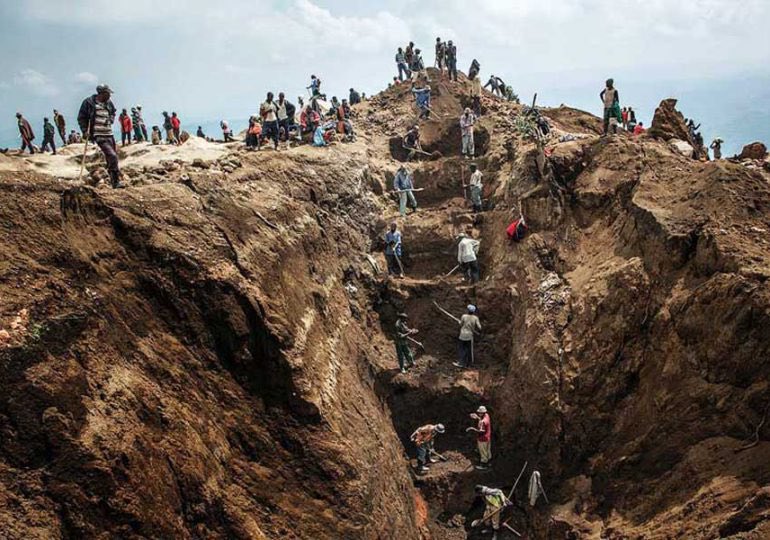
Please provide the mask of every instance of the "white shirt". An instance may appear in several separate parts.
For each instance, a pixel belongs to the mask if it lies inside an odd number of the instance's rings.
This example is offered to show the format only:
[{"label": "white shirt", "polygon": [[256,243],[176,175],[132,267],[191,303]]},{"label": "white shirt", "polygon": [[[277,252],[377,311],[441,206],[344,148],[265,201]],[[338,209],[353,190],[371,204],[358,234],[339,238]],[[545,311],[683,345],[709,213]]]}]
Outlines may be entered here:
[{"label": "white shirt", "polygon": [[482,181],[482,176],[483,176],[481,172],[477,170],[471,175],[469,182],[471,186],[476,186],[480,188],[484,187],[483,186]]},{"label": "white shirt", "polygon": [[457,259],[459,263],[465,263],[472,262],[477,260],[477,253],[479,248],[480,242],[471,238],[466,237],[461,240],[458,245],[458,255]]}]

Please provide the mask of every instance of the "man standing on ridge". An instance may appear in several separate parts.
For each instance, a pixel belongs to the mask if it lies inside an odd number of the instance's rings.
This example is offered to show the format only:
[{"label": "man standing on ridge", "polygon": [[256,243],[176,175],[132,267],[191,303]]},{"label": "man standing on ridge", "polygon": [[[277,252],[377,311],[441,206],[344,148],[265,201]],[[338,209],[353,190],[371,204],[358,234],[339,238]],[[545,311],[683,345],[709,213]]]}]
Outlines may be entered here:
[{"label": "man standing on ridge", "polygon": [[43,131],[44,135],[40,151],[45,152],[49,145],[51,147],[53,155],[56,155],[56,148],[54,139],[55,135],[55,129],[54,125],[50,123],[49,119],[46,117],[44,118]]},{"label": "man standing on ridge", "polygon": [[131,133],[133,126],[132,121],[125,108],[124,108],[119,116],[119,122],[121,130],[121,142],[122,146],[130,145],[131,141]]},{"label": "man standing on ridge", "polygon": [[177,144],[174,135],[174,131],[172,122],[168,112],[164,111],[162,113],[164,119],[163,122],[163,128],[166,134],[166,142],[169,144]]},{"label": "man standing on ridge", "polygon": [[406,373],[408,369],[414,366],[414,357],[407,341],[410,336],[418,332],[416,329],[409,328],[406,322],[408,315],[402,312],[397,315],[397,320],[395,325],[396,335],[395,341],[397,356],[401,373]]},{"label": "man standing on ridge", "polygon": [[138,104],[136,107],[138,123],[141,129],[142,137],[144,141],[149,141],[148,133],[146,125],[143,118],[142,106]]},{"label": "man standing on ridge", "polygon": [[406,215],[407,201],[408,201],[413,210],[413,213],[417,211],[417,202],[412,191],[414,188],[412,175],[407,170],[405,166],[401,165],[399,168],[397,173],[394,178],[394,190],[398,193],[399,199],[399,210],[402,217]]},{"label": "man standing on ridge", "polygon": [[176,112],[172,112],[171,118],[171,122],[175,140],[177,145],[181,143],[181,122]]},{"label": "man standing on ridge", "polygon": [[277,113],[278,108],[273,99],[273,92],[267,92],[266,101],[261,104],[260,109],[260,113],[263,123],[263,136],[266,138],[272,138],[273,140],[275,150],[278,150],[279,132],[279,126]]},{"label": "man standing on ridge", "polygon": [[443,76],[443,74],[446,61],[446,43],[442,42],[440,37],[437,37],[435,47],[435,58],[434,67],[438,68],[438,69]]},{"label": "man standing on ridge", "polygon": [[120,181],[119,159],[116,149],[116,145],[112,128],[115,117],[116,109],[111,99],[112,91],[108,85],[99,85],[96,89],[96,93],[83,101],[78,114],[78,125],[86,138],[96,143],[104,154],[113,189],[125,187]]},{"label": "man standing on ridge", "polygon": [[18,127],[22,141],[20,151],[22,154],[27,147],[29,150],[30,154],[34,154],[35,150],[32,142],[35,137],[34,133],[30,124],[22,115],[19,111],[16,115]]},{"label": "man standing on ridge", "polygon": [[403,82],[404,78],[411,78],[411,73],[407,61],[406,56],[402,48],[399,47],[397,52],[395,56],[395,61],[397,65],[398,71],[398,80]]},{"label": "man standing on ridge", "polygon": [[361,101],[361,97],[359,93],[353,88],[350,88],[349,93],[349,97],[348,102],[349,100],[350,105],[355,105],[360,103]]},{"label": "man standing on ridge", "polygon": [[475,154],[474,130],[474,126],[476,122],[476,117],[472,112],[470,108],[466,108],[460,118],[460,122],[462,145],[462,154],[467,159],[473,159]]},{"label": "man standing on ridge", "polygon": [[277,109],[277,114],[279,129],[279,134],[282,129],[284,131],[287,147],[290,146],[290,132],[295,123],[294,120],[295,119],[296,107],[285,99],[285,94],[280,92],[276,103]]},{"label": "man standing on ridge", "polygon": [[614,80],[611,78],[606,80],[606,87],[600,94],[600,99],[602,100],[604,109],[603,122],[604,135],[606,136],[609,132],[610,120],[613,116],[615,117],[619,116],[619,93],[614,87]]},{"label": "man standing on ridge", "polygon": [[54,109],[53,112],[54,123],[57,129],[63,145],[67,145],[66,134],[66,122],[64,117],[58,110]]},{"label": "man standing on ridge", "polygon": [[475,468],[482,470],[488,469],[492,457],[491,450],[491,420],[486,408],[484,405],[478,407],[476,412],[470,414],[471,419],[477,421],[477,427],[467,427],[466,432],[477,432],[477,446],[480,458],[480,463]]},{"label": "man standing on ridge", "polygon": [[449,40],[446,46],[446,64],[448,69],[449,79],[452,80],[457,81],[457,50],[452,40]]},{"label": "man standing on ridge", "polygon": [[146,140],[143,135],[141,123],[142,123],[141,116],[137,108],[132,106],[130,115],[131,117],[131,121],[133,125],[134,141],[138,143]]}]

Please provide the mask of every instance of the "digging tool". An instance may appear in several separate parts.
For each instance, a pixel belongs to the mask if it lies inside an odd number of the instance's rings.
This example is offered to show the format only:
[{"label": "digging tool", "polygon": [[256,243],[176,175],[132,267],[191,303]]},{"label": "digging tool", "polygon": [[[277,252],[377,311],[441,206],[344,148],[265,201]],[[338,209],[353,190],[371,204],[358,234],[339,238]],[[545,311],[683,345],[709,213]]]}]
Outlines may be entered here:
[{"label": "digging tool", "polygon": [[461,323],[460,319],[456,317],[444,309],[440,306],[438,304],[435,300],[433,303],[436,307],[440,311],[458,323]]},{"label": "digging tool", "polygon": [[510,499],[512,496],[517,485],[525,470],[528,464],[528,461],[526,461],[515,482],[509,494],[508,498]]},{"label": "digging tool", "polygon": [[402,278],[405,275],[404,268],[401,261],[399,255],[398,257],[397,250],[401,244],[399,241],[399,243],[395,245],[392,249],[393,256],[394,256],[398,264]]},{"label": "digging tool", "polygon": [[456,270],[460,268],[460,265],[458,264],[446,274],[445,275],[444,277],[447,277],[454,273]]},{"label": "digging tool", "polygon": [[448,458],[440,454],[434,450],[432,450],[430,451],[431,455],[434,455],[440,459],[440,460],[445,462],[448,461]]},{"label": "digging tool", "polygon": [[395,190],[391,192],[393,193],[397,193],[410,192],[408,191],[415,192],[419,192],[424,191],[425,188],[414,188],[412,189]]},{"label": "digging tool", "polygon": [[507,522],[503,522],[505,523],[502,523],[502,526],[507,528],[508,529],[516,535],[520,537],[521,537],[521,534],[510,526]]},{"label": "digging tool", "polygon": [[417,345],[424,350],[425,349],[424,345],[420,342],[408,336],[407,335],[407,339],[410,341],[411,341]]},{"label": "digging tool", "polygon": [[402,148],[410,152],[415,152],[432,158],[432,154],[425,151],[420,148],[416,148],[416,147],[412,148],[410,147],[402,146]]},{"label": "digging tool", "polygon": [[89,120],[85,141],[83,156],[82,155],[80,171],[78,178],[78,182],[82,181],[82,176],[84,169],[85,160],[88,148],[89,141],[90,137],[90,129],[91,125]]}]

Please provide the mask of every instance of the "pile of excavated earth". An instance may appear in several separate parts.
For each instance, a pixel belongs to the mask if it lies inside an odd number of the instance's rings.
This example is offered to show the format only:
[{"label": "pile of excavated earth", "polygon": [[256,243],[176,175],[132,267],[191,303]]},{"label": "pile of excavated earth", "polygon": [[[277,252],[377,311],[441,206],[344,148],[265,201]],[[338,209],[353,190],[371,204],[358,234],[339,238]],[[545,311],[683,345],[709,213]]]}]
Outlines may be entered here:
[{"label": "pile of excavated earth", "polygon": [[[477,539],[491,536],[471,526],[484,506],[473,497],[476,483],[509,490],[523,465],[540,471],[548,501],[527,502],[525,475],[504,518],[525,538],[623,539],[714,538],[770,538],[770,233],[770,167],[760,148],[739,160],[693,161],[675,142],[686,129],[671,100],[661,104],[651,135],[600,137],[600,119],[568,107],[540,109],[553,129],[544,142],[522,129],[522,106],[485,95],[476,134],[477,164],[484,175],[484,212],[474,214],[464,194],[469,162],[461,157],[458,117],[469,101],[469,81],[449,82],[432,71],[432,119],[420,121],[423,147],[432,157],[408,164],[420,189],[418,212],[400,218],[392,192],[393,176],[405,156],[398,140],[418,116],[408,86],[395,86],[354,108],[358,140],[348,144],[246,152],[240,144],[218,144],[192,139],[178,148],[138,144],[120,150],[129,188],[116,190],[77,183],[82,145],[72,145],[55,157],[0,156],[0,537],[12,539],[139,538],[271,539]],[[455,368],[458,326],[435,309],[434,301],[459,317],[468,303],[477,305],[483,329],[469,369]],[[446,427],[435,448],[447,459],[416,476],[410,435],[416,427],[441,421]],[[400,373],[393,344],[395,315],[404,310],[420,333],[415,369]],[[469,412],[486,405],[493,421],[492,470],[478,470]],[[467,230],[480,240],[481,282],[471,286],[456,271],[456,235]],[[383,234],[392,220],[402,228],[405,279],[389,279],[385,273]],[[521,242],[509,242],[505,228],[522,213],[530,232]],[[102,159],[96,151],[87,157],[88,178],[98,177]],[[516,537],[506,528],[498,538]]]}]

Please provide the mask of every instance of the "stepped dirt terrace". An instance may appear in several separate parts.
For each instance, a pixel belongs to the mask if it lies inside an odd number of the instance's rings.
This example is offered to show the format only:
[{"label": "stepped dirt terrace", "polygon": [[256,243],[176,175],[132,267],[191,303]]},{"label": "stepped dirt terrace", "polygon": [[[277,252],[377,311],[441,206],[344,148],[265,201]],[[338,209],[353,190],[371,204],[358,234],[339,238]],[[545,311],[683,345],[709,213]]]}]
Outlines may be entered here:
[{"label": "stepped dirt terrace", "polygon": [[[472,489],[478,483],[509,490],[525,462],[529,465],[505,519],[526,538],[625,539],[714,538],[761,539],[770,537],[770,363],[770,176],[765,168],[734,161],[701,162],[686,158],[659,135],[600,137],[601,120],[569,107],[541,109],[554,131],[549,143],[539,144],[515,128],[521,106],[484,95],[476,142],[487,211],[474,215],[462,193],[469,163],[460,156],[459,115],[468,101],[469,81],[448,82],[431,70],[433,117],[421,124],[423,145],[434,157],[409,164],[418,188],[419,211],[401,219],[391,193],[393,177],[404,156],[398,140],[417,116],[408,87],[396,85],[354,108],[358,141],[329,147],[245,152],[240,145],[191,140],[179,149],[138,144],[120,150],[128,189],[91,188],[75,182],[82,146],[72,145],[55,157],[0,157],[0,537],[12,539],[147,538],[226,539],[480,539],[491,535],[469,525],[483,510]],[[434,301],[459,316],[468,302],[478,305],[483,330],[471,369],[455,368],[457,325],[436,310]],[[409,436],[420,425],[439,422],[447,427],[435,446],[447,459],[418,477]],[[469,229],[481,242],[482,281],[473,286],[448,271],[456,264],[455,236]],[[420,331],[416,368],[400,374],[393,344],[395,315],[402,310]],[[493,469],[478,471],[469,414],[483,403],[492,414]],[[405,279],[386,278],[382,235],[393,220],[404,234]],[[539,469],[548,501],[526,502],[526,479]],[[504,230],[522,211],[531,230],[520,243],[509,243]],[[101,165],[96,151],[88,159],[89,170]]]}]

